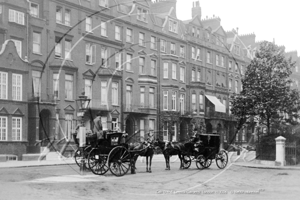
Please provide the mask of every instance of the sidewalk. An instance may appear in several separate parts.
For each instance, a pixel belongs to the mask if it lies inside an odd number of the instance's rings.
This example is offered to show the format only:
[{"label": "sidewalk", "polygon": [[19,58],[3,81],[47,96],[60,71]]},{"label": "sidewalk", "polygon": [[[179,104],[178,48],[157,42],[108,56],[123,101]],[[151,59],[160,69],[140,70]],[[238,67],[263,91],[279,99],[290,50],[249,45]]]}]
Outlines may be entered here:
[{"label": "sidewalk", "polygon": [[[272,169],[300,170],[300,165],[294,166],[275,166],[275,165],[274,161],[262,162],[259,163],[255,158],[255,152],[243,152],[239,155],[238,156],[236,152],[229,152],[228,155],[228,162],[227,166],[232,163],[234,165],[245,167],[253,168]],[[38,161],[39,160],[31,161],[12,161],[0,162],[0,168],[12,168],[29,167],[44,166],[67,165],[74,164],[75,166],[75,162],[73,158],[63,158],[61,159],[50,160],[46,160]],[[152,162],[165,162],[164,156],[162,155],[154,155]],[[173,156],[170,158],[170,162],[179,162],[178,156]],[[139,162],[145,162],[145,158],[141,157],[136,161]]]}]

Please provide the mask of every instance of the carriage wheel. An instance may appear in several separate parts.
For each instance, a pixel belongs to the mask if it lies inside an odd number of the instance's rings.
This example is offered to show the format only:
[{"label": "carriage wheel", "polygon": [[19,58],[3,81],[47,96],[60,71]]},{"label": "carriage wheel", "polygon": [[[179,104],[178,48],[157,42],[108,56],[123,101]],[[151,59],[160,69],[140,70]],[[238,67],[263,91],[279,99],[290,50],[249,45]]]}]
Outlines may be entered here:
[{"label": "carriage wheel", "polygon": [[191,164],[191,160],[190,156],[186,155],[184,155],[183,158],[182,162],[184,163],[182,163],[183,169],[188,169],[189,168]]},{"label": "carriage wheel", "polygon": [[116,176],[122,176],[126,174],[129,170],[131,166],[131,156],[127,149],[125,147],[121,146],[117,146],[111,150],[108,156],[108,162],[109,168],[112,174],[113,174]]},{"label": "carriage wheel", "polygon": [[81,161],[83,158],[82,148],[78,148],[75,152],[74,156],[75,162],[80,168],[81,165]]},{"label": "carriage wheel", "polygon": [[205,165],[205,161],[206,163],[205,158],[203,155],[199,155],[196,159],[196,165],[198,169],[204,169],[205,167],[204,168]]},{"label": "carriage wheel", "polygon": [[88,164],[89,168],[94,174],[98,175],[102,175],[106,173],[109,169],[106,162],[107,160],[107,156],[101,156],[99,151],[98,149],[94,149],[89,153],[88,158]]},{"label": "carriage wheel", "polygon": [[228,162],[228,156],[226,152],[227,151],[221,150],[217,155],[216,153],[216,158],[215,158],[217,166],[221,169],[225,168]]}]

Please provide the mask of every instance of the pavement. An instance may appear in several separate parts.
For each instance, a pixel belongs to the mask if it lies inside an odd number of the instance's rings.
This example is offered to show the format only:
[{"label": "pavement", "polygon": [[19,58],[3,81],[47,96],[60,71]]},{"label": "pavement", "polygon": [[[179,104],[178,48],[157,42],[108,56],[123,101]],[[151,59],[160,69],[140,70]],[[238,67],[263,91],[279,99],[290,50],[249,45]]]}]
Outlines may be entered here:
[{"label": "pavement", "polygon": [[[243,151],[238,156],[236,152],[228,152],[228,162],[227,167],[231,164],[239,166],[252,168],[273,169],[279,169],[296,170],[300,170],[300,165],[290,166],[275,166],[275,161],[261,161],[255,159],[255,151]],[[28,167],[47,166],[64,165],[68,165],[75,164],[74,158],[67,158],[59,156],[60,155],[54,156],[52,155],[49,159],[38,161],[40,160],[22,161],[10,161],[0,162],[0,168],[15,168]],[[154,155],[152,162],[165,162],[163,155]],[[174,156],[170,158],[170,162],[179,162],[178,156]],[[140,157],[138,162],[145,162],[145,158]]]}]

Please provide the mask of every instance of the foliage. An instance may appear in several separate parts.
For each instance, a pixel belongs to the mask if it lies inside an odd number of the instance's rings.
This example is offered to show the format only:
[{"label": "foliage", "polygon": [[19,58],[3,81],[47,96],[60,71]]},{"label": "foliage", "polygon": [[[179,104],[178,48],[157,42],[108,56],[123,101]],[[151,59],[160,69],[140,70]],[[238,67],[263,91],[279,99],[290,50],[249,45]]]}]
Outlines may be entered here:
[{"label": "foliage", "polygon": [[232,107],[231,112],[239,119],[237,127],[238,131],[250,118],[255,118],[261,124],[266,126],[269,134],[270,132],[270,128],[275,124],[296,124],[295,120],[298,116],[298,112],[300,108],[298,91],[290,87],[292,81],[290,76],[295,65],[290,59],[286,59],[283,51],[273,43],[267,42],[262,42],[260,47],[251,63],[247,67],[244,78],[242,81],[243,89],[240,94],[236,94],[231,97]]}]

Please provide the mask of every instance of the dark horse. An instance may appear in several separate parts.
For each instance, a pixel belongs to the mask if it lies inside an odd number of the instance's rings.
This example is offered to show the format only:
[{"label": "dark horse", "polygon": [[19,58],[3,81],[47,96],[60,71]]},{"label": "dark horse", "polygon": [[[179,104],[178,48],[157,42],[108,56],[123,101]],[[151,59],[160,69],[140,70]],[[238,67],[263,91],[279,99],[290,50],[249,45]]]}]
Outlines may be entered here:
[{"label": "dark horse", "polygon": [[[153,147],[152,147],[151,143],[147,142],[142,142],[144,143],[139,143],[137,146],[133,147],[130,148],[129,152],[131,153],[133,160],[133,169],[136,169],[135,164],[137,160],[138,156],[146,157],[146,172],[152,173],[151,168],[152,160],[154,153]],[[149,163],[148,161],[149,159]]]},{"label": "dark horse", "polygon": [[178,155],[178,157],[180,160],[180,169],[183,169],[183,162],[185,161],[184,157],[185,155],[189,155],[192,150],[193,146],[193,144],[189,142],[185,143],[179,143],[173,144],[170,142],[163,142],[158,139],[154,142],[154,146],[158,146],[161,149],[165,159],[166,165],[166,170],[170,170],[170,157],[174,155]]}]

